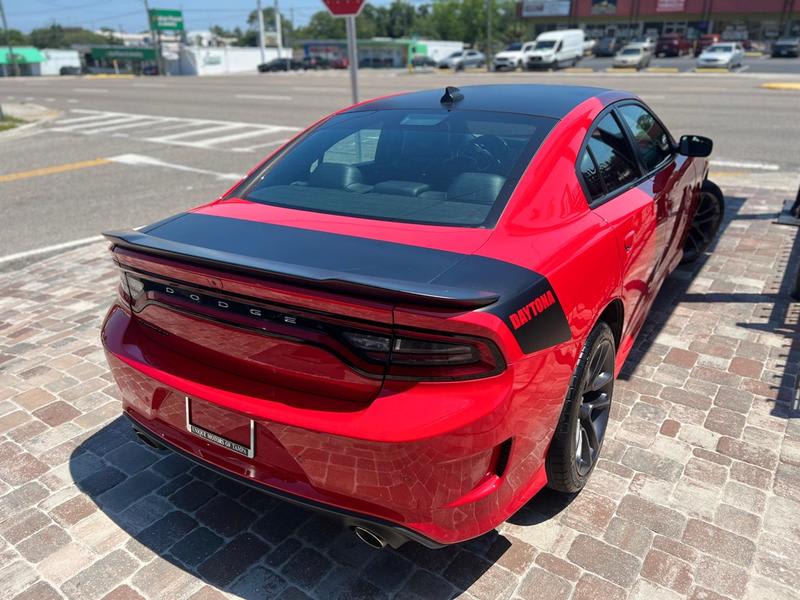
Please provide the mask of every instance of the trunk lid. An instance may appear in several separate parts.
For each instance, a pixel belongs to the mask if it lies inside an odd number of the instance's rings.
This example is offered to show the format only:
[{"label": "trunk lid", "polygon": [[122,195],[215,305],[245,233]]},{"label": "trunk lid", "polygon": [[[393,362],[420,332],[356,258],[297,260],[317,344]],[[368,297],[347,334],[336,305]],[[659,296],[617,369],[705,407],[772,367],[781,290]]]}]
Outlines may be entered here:
[{"label": "trunk lid", "polygon": [[[182,359],[188,357],[195,365],[193,377],[203,378],[203,365],[223,370],[248,381],[263,384],[264,396],[280,400],[281,389],[311,397],[361,402],[371,401],[380,391],[388,365],[365,347],[374,340],[393,336],[393,311],[395,303],[432,304],[459,312],[490,305],[499,298],[496,292],[478,287],[461,287],[454,276],[468,255],[362,237],[199,213],[187,213],[155,224],[142,230],[106,233],[123,274],[123,288],[136,319],[164,362],[164,351]],[[355,334],[361,347],[355,348],[347,342]]]}]

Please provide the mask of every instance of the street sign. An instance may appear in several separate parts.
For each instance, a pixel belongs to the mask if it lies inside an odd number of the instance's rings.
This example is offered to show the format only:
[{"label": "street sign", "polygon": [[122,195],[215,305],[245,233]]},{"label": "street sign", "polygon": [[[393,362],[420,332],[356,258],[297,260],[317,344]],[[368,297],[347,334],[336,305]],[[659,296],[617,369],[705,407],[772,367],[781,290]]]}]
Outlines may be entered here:
[{"label": "street sign", "polygon": [[365,3],[365,0],[323,0],[323,2],[331,14],[335,17],[354,17],[359,15]]},{"label": "street sign", "polygon": [[365,3],[365,0],[323,0],[323,2],[331,14],[335,17],[342,17],[346,19],[347,42],[349,69],[351,81],[351,86],[352,100],[354,104],[358,102],[358,85],[357,81],[358,65],[357,39],[356,28],[356,18],[361,11]]},{"label": "street sign", "polygon": [[182,11],[176,10],[150,9],[149,14],[151,28],[155,31],[184,31],[184,24]]}]

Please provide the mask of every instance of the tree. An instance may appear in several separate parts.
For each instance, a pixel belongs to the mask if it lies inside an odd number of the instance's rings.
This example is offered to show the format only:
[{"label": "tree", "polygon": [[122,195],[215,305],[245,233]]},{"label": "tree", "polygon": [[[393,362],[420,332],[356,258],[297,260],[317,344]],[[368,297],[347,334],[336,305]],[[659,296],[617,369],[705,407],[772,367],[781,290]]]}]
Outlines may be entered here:
[{"label": "tree", "polygon": [[28,36],[18,30],[14,29],[9,29],[7,32],[7,36],[3,36],[2,41],[2,46],[7,46],[10,44],[14,46],[23,46],[29,44]]},{"label": "tree", "polygon": [[[249,28],[239,39],[238,46],[258,46],[258,15],[256,10],[249,12],[247,21]],[[282,42],[285,46],[289,40],[293,40],[295,36],[295,31],[292,21],[281,12],[281,36]],[[265,31],[270,32],[274,32],[275,14],[274,8],[271,7],[262,9]]]},{"label": "tree", "polygon": [[113,35],[108,37],[77,27],[73,27],[65,28],[57,24],[54,24],[46,28],[40,28],[32,30],[29,36],[30,43],[39,48],[69,48],[74,44],[118,44],[119,42]]},{"label": "tree", "polygon": [[307,26],[298,31],[298,36],[307,39],[345,39],[345,23],[343,19],[333,17],[326,9],[313,14]]}]

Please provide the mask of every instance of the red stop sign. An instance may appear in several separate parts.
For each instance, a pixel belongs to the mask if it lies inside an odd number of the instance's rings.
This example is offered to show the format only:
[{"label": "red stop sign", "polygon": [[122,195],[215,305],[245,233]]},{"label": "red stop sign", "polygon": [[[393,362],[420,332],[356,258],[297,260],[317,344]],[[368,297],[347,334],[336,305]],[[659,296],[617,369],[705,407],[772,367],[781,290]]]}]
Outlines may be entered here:
[{"label": "red stop sign", "polygon": [[333,16],[339,17],[356,16],[360,13],[365,3],[365,0],[323,0],[323,2]]}]

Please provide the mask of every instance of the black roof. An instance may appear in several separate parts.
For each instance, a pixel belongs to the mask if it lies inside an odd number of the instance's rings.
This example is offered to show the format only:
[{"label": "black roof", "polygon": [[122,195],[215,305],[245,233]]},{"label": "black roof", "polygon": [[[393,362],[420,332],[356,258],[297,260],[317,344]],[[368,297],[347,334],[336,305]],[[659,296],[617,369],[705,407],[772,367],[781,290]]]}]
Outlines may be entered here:
[{"label": "black roof", "polygon": [[[599,96],[612,90],[592,87],[564,85],[520,84],[494,84],[459,87],[464,97],[454,105],[452,109],[493,111],[535,115],[560,119],[585,100]],[[353,110],[382,109],[415,109],[429,110],[447,107],[440,103],[445,90],[444,85],[439,88],[387,97],[370,102]]]}]

